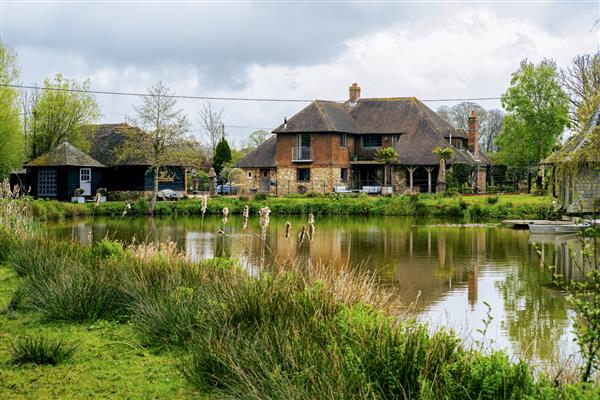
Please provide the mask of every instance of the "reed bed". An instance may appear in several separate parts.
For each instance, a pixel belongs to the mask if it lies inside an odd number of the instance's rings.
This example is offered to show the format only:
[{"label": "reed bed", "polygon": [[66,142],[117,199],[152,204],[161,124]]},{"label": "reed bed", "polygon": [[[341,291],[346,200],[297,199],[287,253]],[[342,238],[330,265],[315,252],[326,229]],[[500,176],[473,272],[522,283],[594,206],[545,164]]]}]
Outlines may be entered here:
[{"label": "reed bed", "polygon": [[[143,346],[159,351],[165,350],[177,357],[180,370],[190,384],[201,391],[220,398],[259,399],[502,399],[569,398],[567,389],[555,388],[542,377],[536,380],[525,362],[512,363],[502,351],[486,354],[464,347],[455,333],[445,330],[431,331],[428,327],[410,319],[405,305],[399,304],[393,291],[381,287],[375,275],[366,270],[294,263],[280,266],[257,277],[250,276],[231,259],[213,259],[195,263],[187,259],[172,245],[135,244],[128,246],[108,239],[88,245],[65,241],[55,241],[40,235],[26,237],[4,226],[0,230],[0,263],[12,266],[24,279],[14,301],[38,311],[45,319],[86,322],[104,319],[129,323],[136,331]],[[599,393],[596,386],[568,386],[581,398],[592,398]],[[318,234],[318,220],[311,216],[299,231],[309,236]],[[268,230],[268,211],[262,210],[261,226]]]}]

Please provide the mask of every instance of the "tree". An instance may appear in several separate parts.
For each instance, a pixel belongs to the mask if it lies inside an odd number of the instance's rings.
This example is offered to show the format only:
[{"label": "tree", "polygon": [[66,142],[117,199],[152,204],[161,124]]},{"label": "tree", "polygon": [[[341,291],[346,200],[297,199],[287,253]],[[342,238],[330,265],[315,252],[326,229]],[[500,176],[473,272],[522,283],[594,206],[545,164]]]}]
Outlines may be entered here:
[{"label": "tree", "polygon": [[210,101],[203,104],[202,108],[199,112],[199,122],[206,136],[206,142],[210,152],[209,156],[212,160],[215,155],[217,146],[222,136],[223,124],[223,110],[214,110]]},{"label": "tree", "polygon": [[380,162],[384,164],[384,185],[389,187],[388,183],[389,167],[391,163],[398,161],[399,156],[395,149],[391,147],[383,147],[385,148],[378,149],[375,153],[375,159]]},{"label": "tree", "polygon": [[585,129],[589,124],[589,120],[597,108],[600,101],[598,94],[600,91],[600,52],[593,54],[577,55],[572,61],[571,65],[565,69],[560,70],[559,78],[564,90],[568,93],[571,106],[570,109],[570,117],[573,126],[579,130]]},{"label": "tree", "polygon": [[90,138],[84,134],[84,126],[94,122],[101,117],[101,111],[94,97],[85,91],[89,90],[90,81],[86,80],[82,83],[64,78],[61,74],[57,74],[53,80],[45,79],[44,88],[32,110],[31,128],[32,132],[32,146],[31,153],[32,157],[36,157],[51,150],[63,141],[67,141],[84,151],[90,150]]},{"label": "tree", "polygon": [[119,158],[144,158],[149,164],[150,168],[153,172],[153,193],[148,213],[153,215],[158,192],[160,170],[180,157],[177,150],[186,144],[185,134],[189,128],[189,122],[181,109],[176,109],[177,101],[170,96],[169,89],[159,80],[148,89],[148,95],[141,98],[141,106],[134,108],[136,116],[130,120],[133,124],[144,131],[147,135],[140,137],[139,132],[132,130],[126,139]]},{"label": "tree", "polygon": [[214,156],[213,161],[213,167],[216,173],[219,174],[225,165],[229,164],[232,160],[231,150],[227,141],[223,135],[216,147]]},{"label": "tree", "polygon": [[[19,102],[18,91],[13,87],[0,86],[0,179],[6,178],[11,171],[19,167],[23,161],[24,151],[24,140],[21,130]],[[16,54],[0,41],[0,84],[7,85],[16,84],[18,79],[19,71],[16,62]]]},{"label": "tree", "polygon": [[523,59],[518,70],[512,74],[511,85],[502,96],[501,100],[503,107],[508,111],[504,119],[504,128],[496,140],[499,151],[499,159],[508,165],[523,166],[533,166],[550,154],[552,148],[565,129],[569,124],[569,99],[560,86],[553,61],[544,60],[537,65]]},{"label": "tree", "polygon": [[259,130],[252,132],[249,136],[249,146],[255,148],[259,146],[263,143],[270,137],[271,133],[265,130]]},{"label": "tree", "polygon": [[20,101],[22,113],[22,128],[25,141],[25,147],[29,158],[33,157],[32,153],[34,132],[33,127],[34,126],[33,119],[33,112],[39,100],[40,94],[40,90],[36,88],[32,89],[22,89],[21,94]]},{"label": "tree", "polygon": [[480,125],[480,134],[479,139],[480,147],[485,153],[497,152],[496,139],[502,130],[504,125],[504,119],[505,113],[499,109],[488,110],[483,125]]}]

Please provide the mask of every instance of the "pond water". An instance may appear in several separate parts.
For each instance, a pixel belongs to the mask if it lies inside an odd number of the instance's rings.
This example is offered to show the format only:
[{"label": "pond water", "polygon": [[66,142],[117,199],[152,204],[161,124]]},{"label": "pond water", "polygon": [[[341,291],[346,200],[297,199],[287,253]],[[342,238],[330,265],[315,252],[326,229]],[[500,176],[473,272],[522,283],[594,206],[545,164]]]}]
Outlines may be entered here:
[{"label": "pond water", "polygon": [[[296,260],[300,262],[359,265],[375,270],[384,281],[395,286],[405,304],[416,303],[415,310],[419,318],[435,326],[453,327],[469,344],[482,339],[483,321],[490,305],[492,318],[484,339],[484,348],[501,348],[513,355],[546,365],[562,362],[577,351],[572,332],[573,312],[568,308],[563,295],[552,287],[550,274],[544,266],[533,246],[533,242],[540,243],[546,265],[553,265],[564,260],[569,237],[536,237],[527,231],[498,227],[472,227],[442,226],[446,221],[400,217],[317,217],[314,241],[306,239],[299,245],[298,232],[307,219],[300,216],[271,216],[265,242],[275,256],[264,250],[259,238],[260,228],[258,217],[252,217],[246,229],[242,229],[242,217],[232,215],[225,226],[220,218],[211,215],[202,221],[199,217],[106,219],[97,217],[92,225],[91,219],[71,220],[48,224],[51,236],[87,241],[107,237],[129,242],[134,237],[138,240],[161,241],[172,240],[193,259],[216,257],[236,257],[253,274],[277,262]],[[292,225],[292,235],[285,240],[285,223],[288,219]],[[228,236],[218,236],[218,230],[223,230]]]}]

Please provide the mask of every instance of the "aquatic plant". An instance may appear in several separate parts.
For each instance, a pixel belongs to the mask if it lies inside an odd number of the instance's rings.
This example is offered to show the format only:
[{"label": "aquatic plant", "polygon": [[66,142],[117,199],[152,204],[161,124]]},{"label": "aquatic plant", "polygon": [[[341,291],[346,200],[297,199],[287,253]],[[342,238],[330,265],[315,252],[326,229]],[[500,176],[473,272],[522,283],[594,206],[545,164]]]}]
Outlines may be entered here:
[{"label": "aquatic plant", "polygon": [[285,226],[285,238],[287,241],[289,237],[291,232],[291,223],[290,221],[286,221]]},{"label": "aquatic plant", "polygon": [[308,226],[308,232],[309,240],[312,242],[314,236],[315,230],[314,221],[315,223],[314,216],[311,212],[308,216],[308,222],[307,220]]},{"label": "aquatic plant", "polygon": [[224,207],[222,210],[223,219],[223,224],[227,224],[228,221],[229,209],[228,207]]},{"label": "aquatic plant", "polygon": [[243,217],[243,229],[245,230],[247,227],[249,216],[249,206],[245,204],[242,215]]}]

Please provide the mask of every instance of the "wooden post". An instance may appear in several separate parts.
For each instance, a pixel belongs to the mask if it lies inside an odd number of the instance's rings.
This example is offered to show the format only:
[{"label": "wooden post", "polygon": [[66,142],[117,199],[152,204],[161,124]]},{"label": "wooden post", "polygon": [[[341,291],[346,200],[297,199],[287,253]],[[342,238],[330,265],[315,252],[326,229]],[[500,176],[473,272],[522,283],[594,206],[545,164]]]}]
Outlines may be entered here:
[{"label": "wooden post", "polygon": [[416,169],[418,167],[407,167],[407,168],[409,172],[409,182],[410,182],[409,186],[411,193],[413,190],[413,173]]},{"label": "wooden post", "polygon": [[425,167],[426,170],[428,174],[428,193],[431,194],[432,192],[432,171],[433,167]]}]

